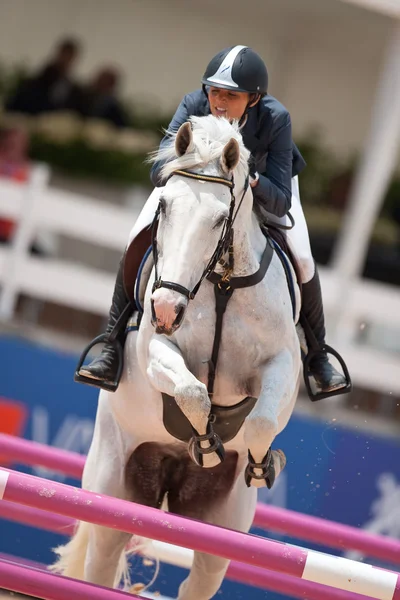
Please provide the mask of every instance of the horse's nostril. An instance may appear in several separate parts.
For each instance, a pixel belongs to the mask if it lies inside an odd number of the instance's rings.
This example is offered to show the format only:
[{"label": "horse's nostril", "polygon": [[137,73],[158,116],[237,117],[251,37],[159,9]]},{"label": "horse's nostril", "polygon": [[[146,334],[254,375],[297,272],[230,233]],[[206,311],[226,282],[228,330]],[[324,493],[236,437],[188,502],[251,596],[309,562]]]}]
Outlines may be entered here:
[{"label": "horse's nostril", "polygon": [[175,319],[174,324],[175,326],[179,326],[181,323],[184,317],[186,305],[179,305],[181,306],[177,307],[177,315]]}]

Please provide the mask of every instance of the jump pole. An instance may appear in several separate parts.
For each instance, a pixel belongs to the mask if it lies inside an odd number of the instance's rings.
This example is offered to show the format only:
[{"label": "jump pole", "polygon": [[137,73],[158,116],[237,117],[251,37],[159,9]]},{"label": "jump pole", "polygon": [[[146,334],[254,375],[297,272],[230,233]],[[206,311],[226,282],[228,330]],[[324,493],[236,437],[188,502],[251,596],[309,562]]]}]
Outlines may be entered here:
[{"label": "jump pole", "polygon": [[95,585],[69,578],[56,575],[32,568],[23,566],[10,562],[4,560],[0,560],[0,578],[1,586],[7,590],[32,596],[46,600],[70,600],[74,597],[80,600],[144,600],[139,596]]},{"label": "jump pole", "polygon": [[[238,583],[250,585],[267,590],[290,595],[301,600],[305,597],[309,600],[336,600],[368,600],[368,597],[306,581],[281,573],[271,571],[231,561],[227,573],[227,578]],[[56,533],[68,535],[72,534],[76,523],[73,519],[41,510],[2,500],[0,504],[0,517]],[[143,556],[183,568],[190,569],[193,559],[193,551],[189,549],[175,546],[163,542],[153,541],[151,545],[142,552]],[[40,565],[43,570],[47,567]],[[5,558],[0,555],[0,559]]]},{"label": "jump pole", "polygon": [[[391,538],[369,533],[350,526],[303,514],[290,510],[258,503],[253,525],[260,528],[275,532],[283,533],[300,539],[341,550],[356,550],[366,556],[377,558],[395,564],[400,564],[400,541]],[[0,455],[12,460],[14,464],[40,465],[76,478],[81,479],[86,457],[79,454],[5,434],[0,434]]]},{"label": "jump pole", "polygon": [[0,469],[0,498],[81,520],[184,547],[188,546],[197,551],[209,553],[229,559],[287,574],[309,581],[360,594],[379,600],[400,600],[400,574],[364,564],[304,549],[192,520],[151,508],[87,491],[15,471]]}]

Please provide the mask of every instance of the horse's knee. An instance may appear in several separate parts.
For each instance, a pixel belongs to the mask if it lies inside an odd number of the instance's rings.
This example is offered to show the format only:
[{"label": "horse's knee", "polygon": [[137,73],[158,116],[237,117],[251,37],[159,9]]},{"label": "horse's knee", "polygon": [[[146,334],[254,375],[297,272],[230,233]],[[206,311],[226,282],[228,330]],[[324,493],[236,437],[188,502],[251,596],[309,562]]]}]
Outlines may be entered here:
[{"label": "horse's knee", "polygon": [[210,401],[208,396],[207,387],[202,382],[198,381],[193,382],[181,384],[176,386],[175,391],[175,397],[178,402],[183,406],[188,407],[194,403],[198,406],[208,405]]},{"label": "horse's knee", "polygon": [[207,388],[204,384],[199,381],[178,385],[175,389],[175,400],[182,411],[198,432],[204,433],[203,429],[206,427],[211,407],[211,403],[208,395]]}]

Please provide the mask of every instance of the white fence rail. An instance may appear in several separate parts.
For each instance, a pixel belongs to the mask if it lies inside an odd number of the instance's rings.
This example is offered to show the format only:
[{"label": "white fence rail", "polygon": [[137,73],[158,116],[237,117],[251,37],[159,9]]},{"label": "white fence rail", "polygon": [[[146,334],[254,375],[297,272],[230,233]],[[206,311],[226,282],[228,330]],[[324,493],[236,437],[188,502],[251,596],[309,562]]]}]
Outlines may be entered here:
[{"label": "white fence rail", "polygon": [[[91,198],[49,187],[47,167],[40,166],[35,169],[29,185],[23,185],[0,179],[0,216],[10,217],[19,223],[11,245],[0,245],[0,320],[13,319],[18,294],[23,293],[30,297],[49,301],[103,315],[108,313],[114,282],[114,275],[104,271],[59,259],[36,257],[29,252],[30,246],[38,230],[50,232],[93,243],[107,249],[123,251],[130,231],[140,207],[135,210],[98,202]],[[400,288],[355,278],[346,285],[332,269],[320,268],[329,335],[329,342],[337,347],[347,361],[354,383],[364,387],[400,395],[400,316]],[[363,342],[359,340],[364,324],[369,335],[363,335]]]}]

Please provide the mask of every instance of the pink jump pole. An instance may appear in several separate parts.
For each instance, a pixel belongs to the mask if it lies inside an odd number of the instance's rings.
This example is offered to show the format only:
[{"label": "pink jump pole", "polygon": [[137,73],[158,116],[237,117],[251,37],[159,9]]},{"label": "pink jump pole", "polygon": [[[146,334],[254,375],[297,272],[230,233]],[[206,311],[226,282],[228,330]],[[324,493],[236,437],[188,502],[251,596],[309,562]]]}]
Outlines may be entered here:
[{"label": "pink jump pole", "polygon": [[[367,556],[373,557],[396,564],[400,564],[400,541],[390,538],[368,533],[353,527],[284,509],[265,505],[259,503],[255,515],[254,525],[258,527],[272,531],[286,534],[304,540],[341,550],[346,549],[356,550]],[[5,434],[0,434],[0,455],[6,457],[16,463],[31,465],[40,465],[67,474],[80,480],[85,462],[85,456]]]},{"label": "pink jump pole", "polygon": [[38,509],[2,500],[0,503],[0,517],[12,521],[44,530],[67,535],[72,535],[74,531],[75,521],[67,517]]},{"label": "pink jump pole", "polygon": [[49,573],[2,560],[0,560],[0,577],[1,587],[11,591],[37,597],[46,600],[70,600],[75,597],[81,600],[121,600],[125,599],[142,600],[136,595],[106,588]]},{"label": "pink jump pole", "polygon": [[0,469],[0,498],[14,502],[131,533],[203,552],[210,553],[229,559],[287,574],[310,581],[357,593],[380,600],[400,600],[400,574],[374,567],[281,543],[184,518],[155,509],[87,491],[18,472]]},{"label": "pink jump pole", "polygon": [[[291,576],[232,561],[230,565],[227,574],[228,579],[241,583],[284,594],[289,594],[295,598],[313,600],[321,600],[322,596],[326,600],[367,600],[366,596],[355,594],[314,583],[297,579]],[[67,517],[46,512],[42,510],[20,505],[3,500],[0,504],[0,516],[15,521],[57,533],[68,535],[73,531],[76,521]],[[5,556],[0,554],[0,559],[11,560]],[[13,563],[17,560],[12,557]],[[42,569],[46,568],[41,564]]]},{"label": "pink jump pole", "polygon": [[277,572],[265,570],[236,562],[231,562],[227,574],[228,578],[238,583],[242,583],[286,595],[303,600],[370,600],[369,596],[362,595],[307,581]]},{"label": "pink jump pole", "polygon": [[342,550],[352,549],[360,552],[365,556],[373,557],[396,564],[400,564],[400,540],[369,533],[349,526],[293,511],[258,503],[253,525],[260,528],[291,535],[296,538]]},{"label": "pink jump pole", "polygon": [[80,480],[81,478],[86,457],[82,455],[50,446],[27,440],[17,437],[5,434],[0,434],[0,456],[4,456],[15,464],[39,465],[70,476]]}]

